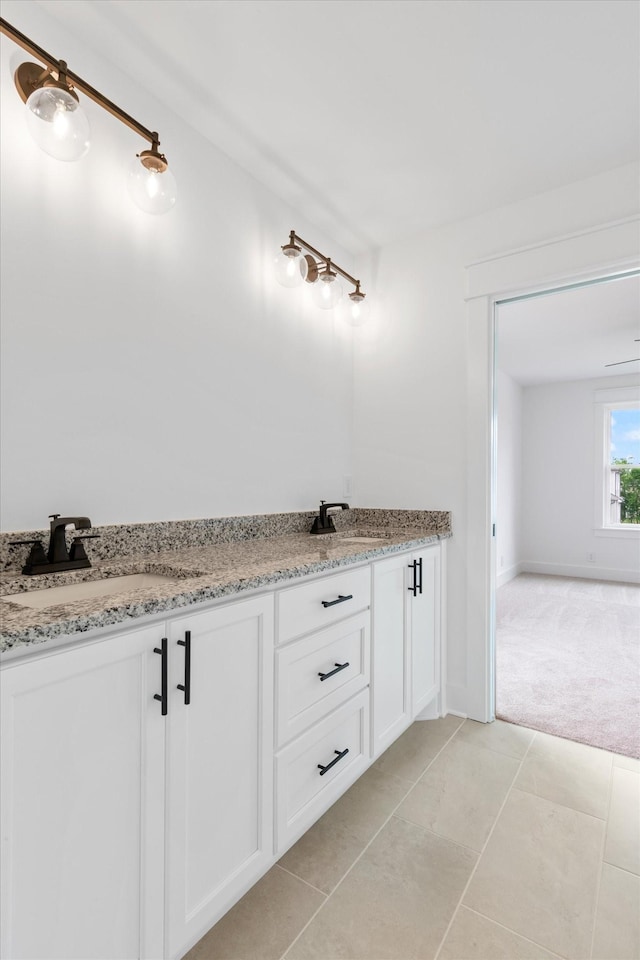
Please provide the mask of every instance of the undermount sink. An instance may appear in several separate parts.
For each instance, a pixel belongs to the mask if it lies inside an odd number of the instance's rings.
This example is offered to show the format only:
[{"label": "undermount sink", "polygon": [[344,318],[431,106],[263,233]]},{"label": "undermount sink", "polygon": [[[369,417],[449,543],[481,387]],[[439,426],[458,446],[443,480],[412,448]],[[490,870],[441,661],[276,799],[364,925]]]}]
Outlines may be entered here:
[{"label": "undermount sink", "polygon": [[85,581],[9,595],[5,595],[2,599],[28,607],[38,609],[64,603],[70,603],[78,600],[99,598],[117,594],[124,594],[130,591],[163,583],[175,582],[175,577],[149,573],[141,573],[114,577],[98,580]]}]

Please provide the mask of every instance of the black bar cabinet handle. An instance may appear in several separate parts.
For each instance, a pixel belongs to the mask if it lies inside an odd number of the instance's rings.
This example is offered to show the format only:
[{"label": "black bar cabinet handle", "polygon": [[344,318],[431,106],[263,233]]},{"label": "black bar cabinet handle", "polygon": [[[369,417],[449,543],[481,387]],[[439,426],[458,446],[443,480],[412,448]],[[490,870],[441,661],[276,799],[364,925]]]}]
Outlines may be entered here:
[{"label": "black bar cabinet handle", "polygon": [[321,682],[331,677],[350,666],[349,662],[342,663],[344,664],[335,663],[335,668],[329,672],[325,673],[317,673],[320,678]]},{"label": "black bar cabinet handle", "polygon": [[327,765],[323,765],[319,764],[317,765],[320,771],[320,776],[322,776],[326,773],[345,756],[349,753],[349,749],[347,747],[342,751],[335,750],[334,752],[336,755],[334,759]]},{"label": "black bar cabinet handle", "polygon": [[154,648],[154,653],[161,655],[161,694],[155,694],[154,699],[161,702],[161,710],[162,716],[166,716],[168,711],[168,669],[167,646],[168,641],[165,636],[161,641],[161,648]]},{"label": "black bar cabinet handle", "polygon": [[420,557],[417,562],[418,566],[417,569],[419,571],[419,575],[418,590],[421,595],[423,592],[423,569],[422,567],[423,559],[424,558]]},{"label": "black bar cabinet handle", "polygon": [[177,644],[185,647],[184,678],[184,683],[176,685],[178,689],[184,692],[184,704],[189,706],[190,702],[191,663],[191,631],[185,631],[185,640],[177,640]]},{"label": "black bar cabinet handle", "polygon": [[414,597],[416,596],[418,591],[417,568],[417,561],[415,560],[410,564],[408,564],[408,568],[413,569],[414,578],[413,581],[413,585],[409,586],[408,590],[412,592]]},{"label": "black bar cabinet handle", "polygon": [[332,601],[321,601],[323,606],[325,608],[353,599],[353,595],[339,595],[337,599]]}]

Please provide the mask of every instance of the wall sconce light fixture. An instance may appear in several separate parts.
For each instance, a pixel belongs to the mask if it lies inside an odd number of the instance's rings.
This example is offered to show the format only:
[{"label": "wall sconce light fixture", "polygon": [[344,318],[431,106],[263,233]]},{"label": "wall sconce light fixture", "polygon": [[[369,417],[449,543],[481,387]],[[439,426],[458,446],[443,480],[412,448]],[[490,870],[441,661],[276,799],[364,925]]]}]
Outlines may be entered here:
[{"label": "wall sconce light fixture", "polygon": [[[365,300],[365,295],[360,288],[360,281],[354,278],[340,267],[301,238],[291,229],[288,243],[282,246],[275,260],[276,277],[279,283],[286,287],[300,286],[305,281],[314,285],[313,300],[321,309],[330,309],[339,304],[343,318],[353,326],[359,326],[366,320],[368,313],[368,304]],[[354,285],[355,289],[344,300],[342,285],[338,275]]]},{"label": "wall sconce light fixture", "polygon": [[150,143],[150,147],[136,155],[129,170],[128,187],[130,195],[136,204],[147,213],[160,214],[168,212],[175,204],[177,192],[176,183],[165,156],[159,151],[160,141],[157,133],[150,131],[85,81],[67,68],[66,62],[57,60],[2,18],[0,18],[0,31],[41,63],[23,62],[14,73],[14,81],[19,94],[27,108],[27,124],[33,138],[44,151],[59,160],[74,161],[81,159],[90,147],[90,125],[80,105],[76,88]]}]

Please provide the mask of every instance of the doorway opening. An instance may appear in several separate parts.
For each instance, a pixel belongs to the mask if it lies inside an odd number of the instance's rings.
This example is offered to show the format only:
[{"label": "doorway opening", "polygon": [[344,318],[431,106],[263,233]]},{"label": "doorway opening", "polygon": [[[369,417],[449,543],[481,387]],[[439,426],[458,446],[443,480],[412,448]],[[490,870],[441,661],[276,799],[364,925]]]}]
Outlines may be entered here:
[{"label": "doorway opening", "polygon": [[492,499],[495,524],[495,624],[494,628],[495,714],[498,718],[631,756],[640,756],[640,698],[636,680],[640,663],[640,355],[640,271],[633,271],[496,302],[494,313],[494,425]]}]

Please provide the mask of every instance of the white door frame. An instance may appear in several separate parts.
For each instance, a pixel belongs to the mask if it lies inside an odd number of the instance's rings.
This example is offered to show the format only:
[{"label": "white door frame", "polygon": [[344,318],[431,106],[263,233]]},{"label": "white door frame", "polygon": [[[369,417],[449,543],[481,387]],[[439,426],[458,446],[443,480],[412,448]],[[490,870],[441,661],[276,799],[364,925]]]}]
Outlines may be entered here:
[{"label": "white door frame", "polygon": [[494,396],[495,310],[498,301],[635,270],[640,266],[640,243],[639,218],[634,216],[467,265],[467,552],[467,717],[485,722],[495,719],[495,510],[494,497],[495,425],[496,409]]}]

